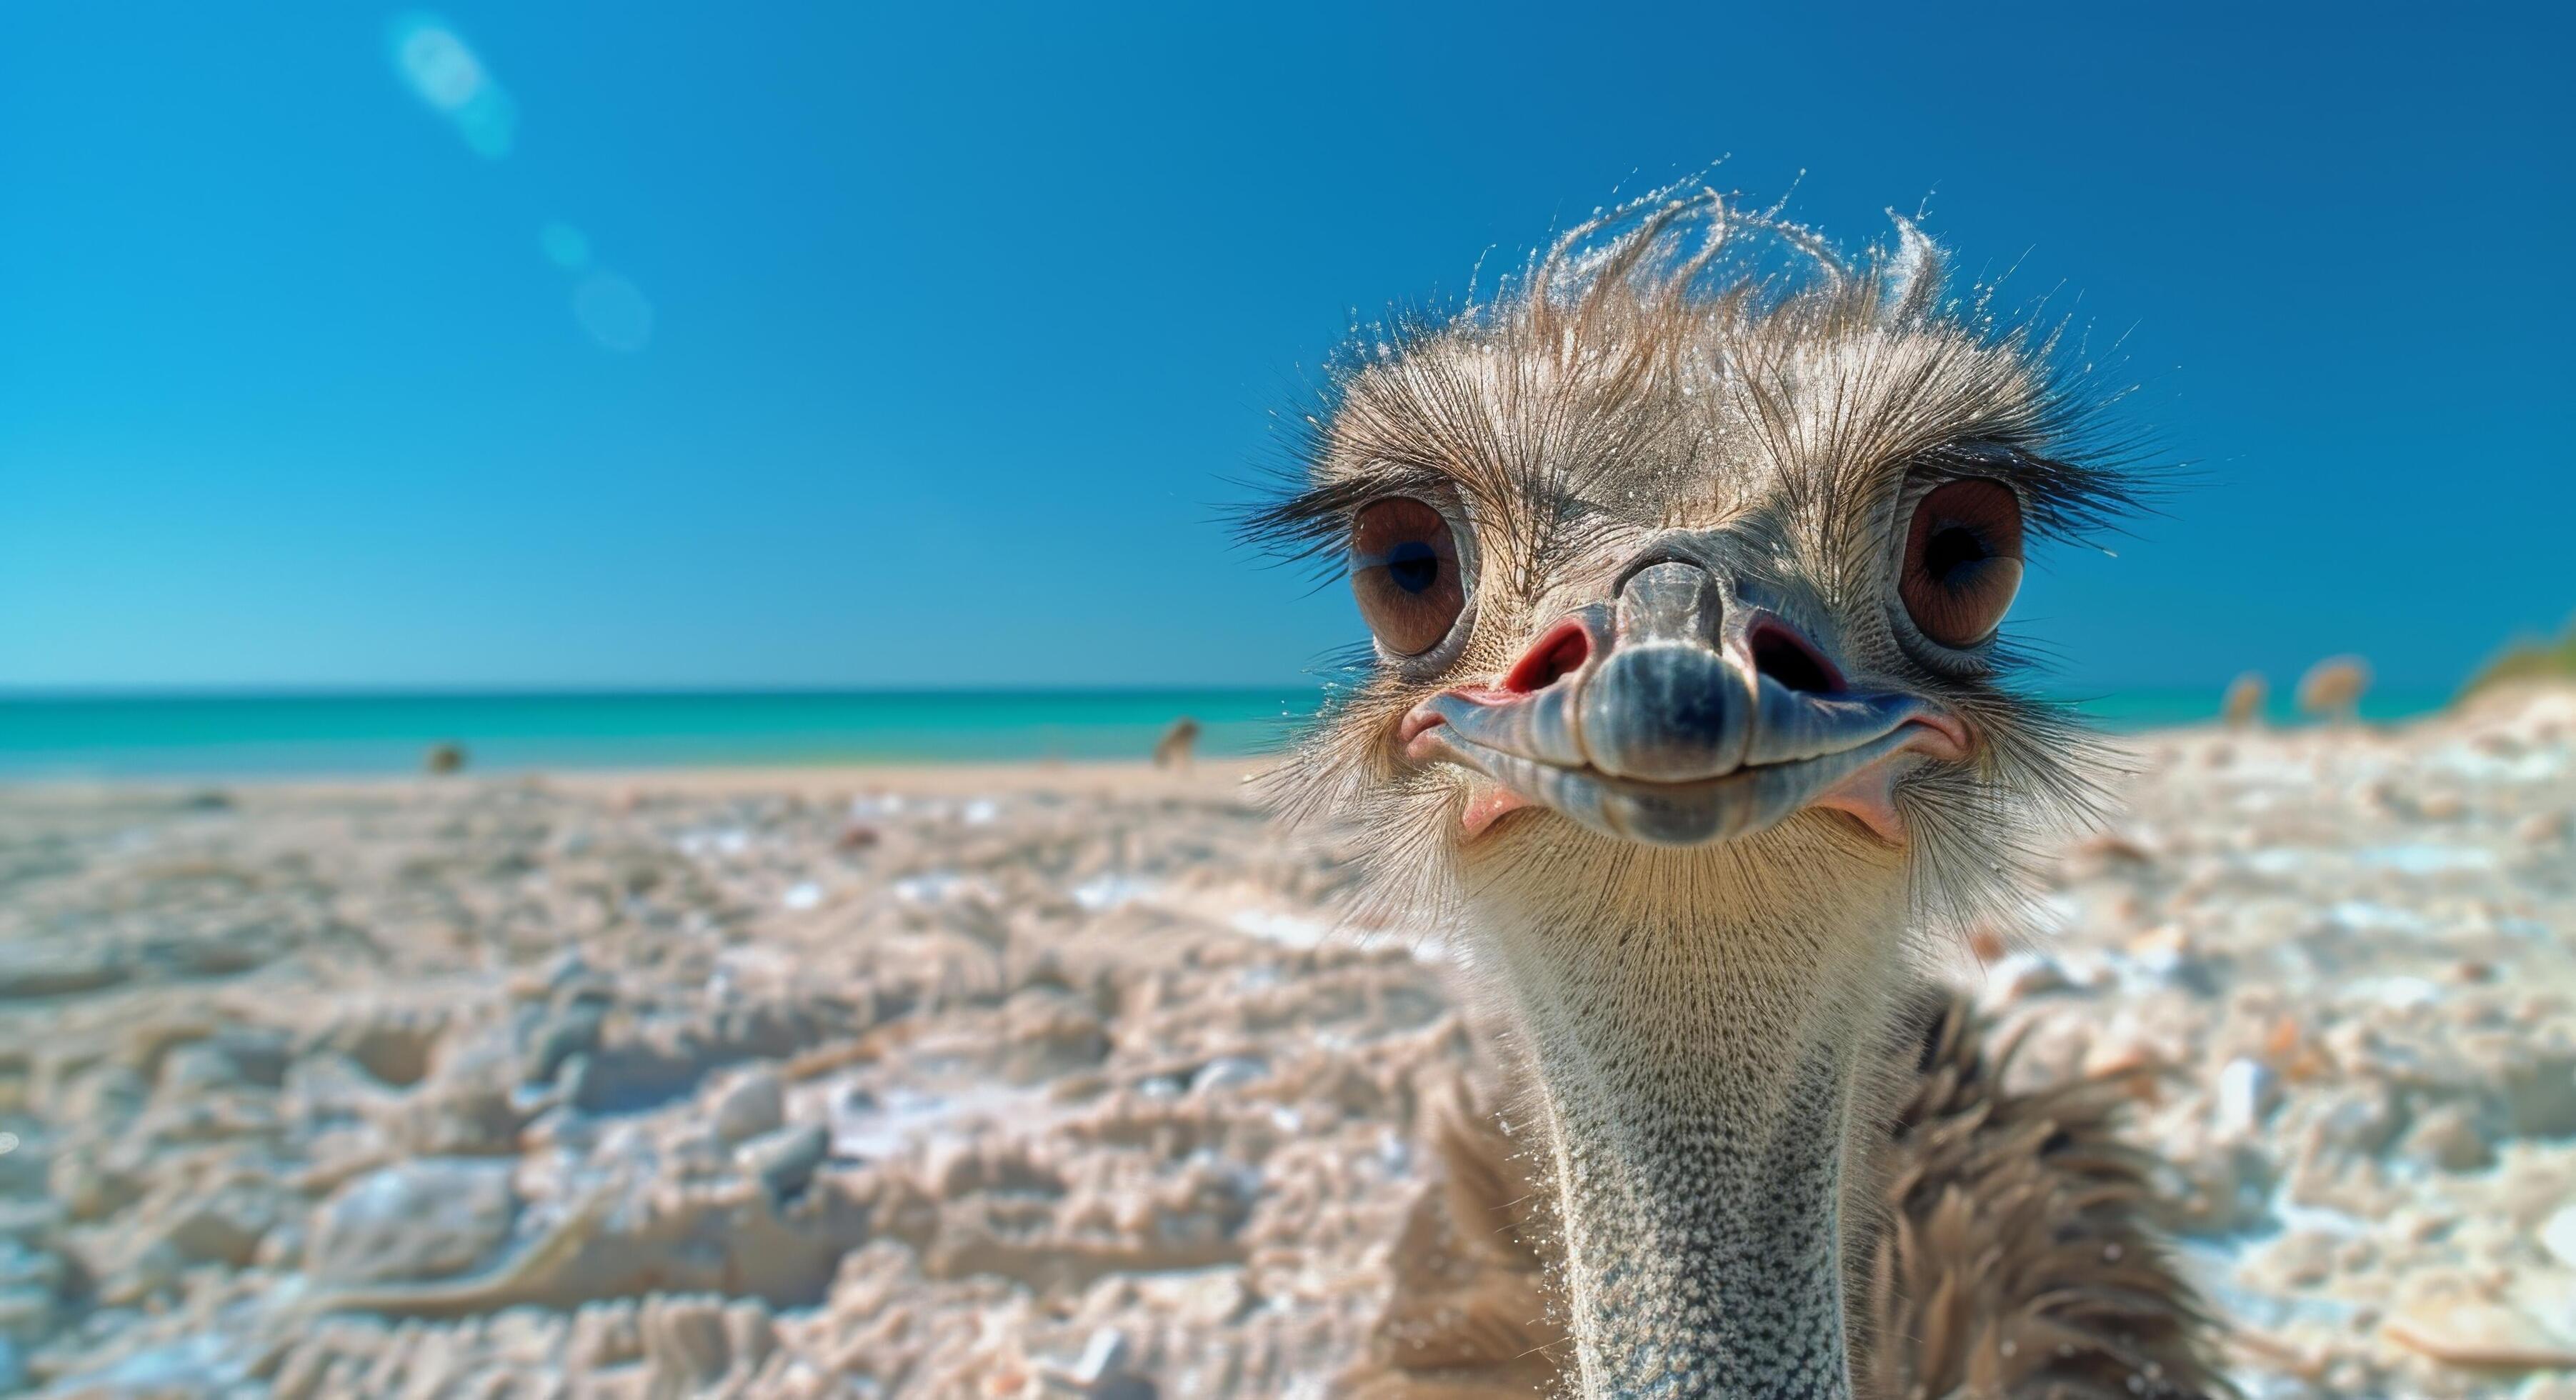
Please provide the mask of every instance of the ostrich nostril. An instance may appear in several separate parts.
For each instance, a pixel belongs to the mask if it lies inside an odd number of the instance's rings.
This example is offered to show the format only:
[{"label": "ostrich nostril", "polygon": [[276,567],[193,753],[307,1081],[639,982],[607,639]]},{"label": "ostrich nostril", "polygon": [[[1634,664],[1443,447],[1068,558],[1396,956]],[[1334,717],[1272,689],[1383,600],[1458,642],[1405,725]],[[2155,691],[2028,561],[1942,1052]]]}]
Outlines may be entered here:
[{"label": "ostrich nostril", "polygon": [[1542,690],[1581,667],[1590,654],[1590,641],[1583,627],[1577,622],[1569,619],[1547,633],[1529,650],[1504,678],[1503,688],[1511,693],[1526,694]]},{"label": "ostrich nostril", "polygon": [[1810,641],[1782,624],[1766,621],[1756,629],[1750,640],[1750,651],[1756,672],[1791,691],[1830,694],[1844,690],[1844,684],[1836,669]]}]

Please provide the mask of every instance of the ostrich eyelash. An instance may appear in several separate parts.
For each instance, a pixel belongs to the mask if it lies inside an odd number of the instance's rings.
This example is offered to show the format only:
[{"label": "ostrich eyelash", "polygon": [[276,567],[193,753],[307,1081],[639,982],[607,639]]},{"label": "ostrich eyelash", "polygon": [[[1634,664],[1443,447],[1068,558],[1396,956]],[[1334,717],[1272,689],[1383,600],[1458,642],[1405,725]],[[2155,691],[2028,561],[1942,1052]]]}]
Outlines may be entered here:
[{"label": "ostrich eyelash", "polygon": [[[1255,480],[1256,500],[1231,513],[1238,541],[1278,560],[1338,578],[1351,515],[1379,495],[1442,492],[1520,534],[1498,543],[1529,572],[1598,544],[1603,510],[1635,514],[1691,478],[1679,465],[1725,447],[1835,464],[1788,485],[1782,499],[1840,547],[1860,544],[1909,475],[1928,470],[1997,475],[2015,484],[2034,535],[2082,539],[2146,508],[2158,489],[2145,438],[2104,432],[2107,410],[2129,390],[2104,391],[2093,365],[2074,363],[2066,324],[1997,323],[1982,287],[1971,319],[1931,307],[1921,280],[1939,273],[1891,252],[1853,268],[1805,229],[1733,208],[1710,190],[1677,198],[1665,190],[1598,218],[1531,262],[1496,295],[1445,314],[1395,312],[1332,356],[1319,404],[1294,416],[1283,459]],[[1861,346],[1821,419],[1811,404],[1820,386],[1797,382],[1802,348],[1823,341]],[[1867,353],[1890,316],[1907,318],[1903,352]],[[1715,413],[1704,386],[1725,382],[1743,402],[1733,419]],[[1703,341],[1715,327],[1726,348],[1712,355]],[[1511,422],[1520,439],[1501,441],[1496,423]],[[1568,384],[1592,395],[1581,405],[1567,399]],[[1779,250],[1813,275],[1781,268]]]}]

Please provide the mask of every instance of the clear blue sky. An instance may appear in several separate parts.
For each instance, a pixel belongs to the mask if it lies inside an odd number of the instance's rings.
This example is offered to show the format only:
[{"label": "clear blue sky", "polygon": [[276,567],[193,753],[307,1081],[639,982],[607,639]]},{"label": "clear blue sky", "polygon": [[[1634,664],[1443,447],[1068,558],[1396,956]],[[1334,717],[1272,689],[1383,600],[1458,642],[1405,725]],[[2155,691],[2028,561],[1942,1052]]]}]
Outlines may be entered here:
[{"label": "clear blue sky", "polygon": [[1660,10],[1277,6],[966,8],[461,1],[438,10],[498,88],[459,83],[454,54],[413,44],[440,111],[394,61],[396,9],[301,0],[20,0],[0,9],[0,685],[788,685],[1277,683],[1359,633],[1347,601],[1234,551],[1215,515],[1353,309],[1458,292],[1482,252],[1508,258],[1612,193],[1732,154],[1720,180],[1763,197],[1800,183],[1792,212],[1855,246],[1928,197],[1936,237],[2126,341],[2145,420],[2203,475],[2112,557],[2060,552],[2020,609],[2074,688],[2207,683],[2359,649],[2392,685],[2449,685],[2516,629],[2554,629],[2576,606],[2576,471],[2571,471],[2570,28],[2565,7],[2101,7],[1980,10],[1691,4]]}]

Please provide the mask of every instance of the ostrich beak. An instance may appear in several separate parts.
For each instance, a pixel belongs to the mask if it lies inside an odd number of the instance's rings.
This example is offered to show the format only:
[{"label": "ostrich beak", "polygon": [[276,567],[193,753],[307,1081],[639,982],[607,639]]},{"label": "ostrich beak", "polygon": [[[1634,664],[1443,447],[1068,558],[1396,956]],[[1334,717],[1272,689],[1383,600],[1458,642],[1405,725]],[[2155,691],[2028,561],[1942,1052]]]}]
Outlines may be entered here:
[{"label": "ostrich beak", "polygon": [[1415,706],[1399,726],[1397,742],[1414,762],[1448,762],[1481,774],[1496,786],[1471,798],[1463,820],[1471,837],[1517,806],[1542,805],[1611,836],[1664,846],[1691,846],[1749,836],[1809,806],[1845,811],[1892,844],[1904,839],[1890,791],[1904,754],[1959,761],[1971,751],[1967,726],[1948,710],[1912,693],[1854,691],[1820,649],[1774,613],[1729,604],[1726,587],[1695,562],[1667,561],[1634,571],[1614,603],[1583,608],[1540,639],[1498,686],[1448,689]]}]

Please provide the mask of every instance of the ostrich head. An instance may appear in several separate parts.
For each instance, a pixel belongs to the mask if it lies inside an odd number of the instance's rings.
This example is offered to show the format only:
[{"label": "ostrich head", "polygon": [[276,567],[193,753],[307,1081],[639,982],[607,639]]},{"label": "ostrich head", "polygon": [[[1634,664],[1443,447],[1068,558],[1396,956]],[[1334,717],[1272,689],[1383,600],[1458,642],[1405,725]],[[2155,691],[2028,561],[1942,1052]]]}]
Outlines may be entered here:
[{"label": "ostrich head", "polygon": [[1902,219],[1895,246],[1848,265],[1803,230],[1732,210],[1717,195],[1663,193],[1576,228],[1486,304],[1391,332],[1341,363],[1291,489],[1253,517],[1256,536],[1344,567],[1372,636],[1368,678],[1342,697],[1275,781],[1291,811],[1329,814],[1366,832],[1372,891],[1414,921],[1455,924],[1519,1014],[1562,1205],[1579,1372],[1595,1393],[1839,1395],[1848,1388],[1842,1275],[1865,1181],[1876,1089],[1866,1074],[1927,939],[2012,902],[2034,830],[2090,799],[2087,753],[2061,716],[2008,688],[2017,658],[1998,630],[2022,577],[2025,541],[2094,525],[2125,501],[2123,473],[2089,451],[2089,404],[2047,337],[1944,300],[1939,254]]}]

